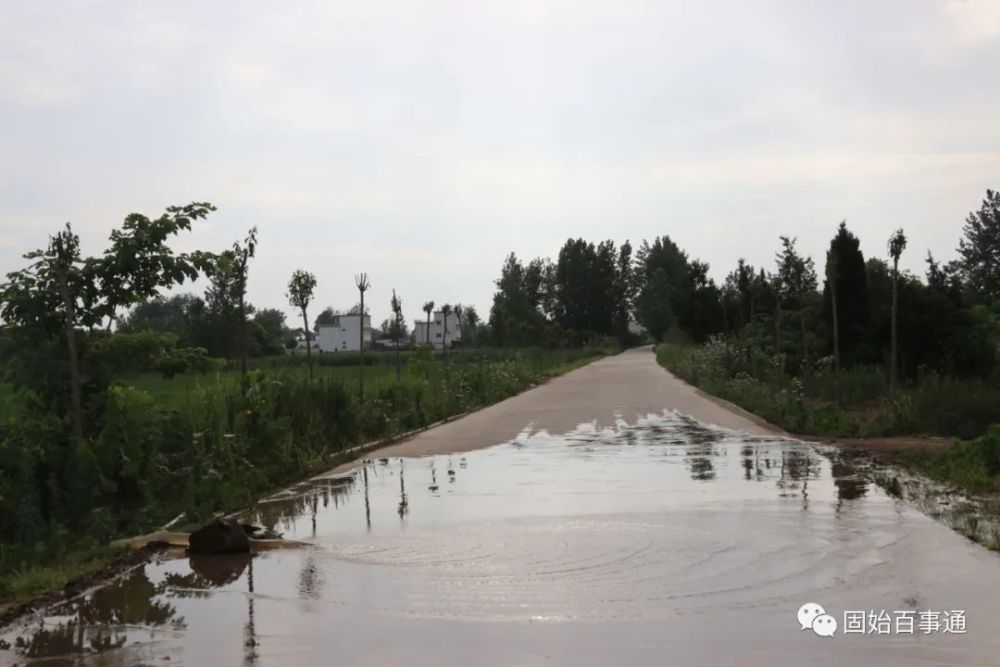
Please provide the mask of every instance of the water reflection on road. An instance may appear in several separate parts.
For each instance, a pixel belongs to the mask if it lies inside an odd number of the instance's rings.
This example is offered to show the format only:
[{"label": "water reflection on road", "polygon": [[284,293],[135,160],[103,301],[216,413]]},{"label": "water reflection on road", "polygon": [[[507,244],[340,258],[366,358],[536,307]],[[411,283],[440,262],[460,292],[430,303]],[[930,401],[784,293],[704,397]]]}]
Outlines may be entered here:
[{"label": "water reflection on road", "polygon": [[751,651],[770,633],[807,656],[816,648],[781,616],[813,596],[830,602],[845,583],[874,597],[858,604],[932,594],[919,586],[919,571],[888,578],[884,567],[919,517],[869,485],[846,464],[833,464],[806,443],[749,436],[710,427],[670,412],[606,430],[586,424],[563,436],[527,430],[511,442],[469,453],[414,459],[372,459],[349,474],[306,482],[255,507],[245,519],[310,544],[308,548],[264,552],[254,556],[181,558],[153,563],[80,600],[53,610],[46,618],[7,632],[7,658],[62,657],[56,663],[134,664],[172,658],[187,664],[315,664],[323,655],[354,664],[479,664],[549,662],[572,664],[627,663],[623,649],[642,663],[671,644],[711,645],[719,635],[714,626],[753,613],[755,620],[728,627],[726,636],[744,641]]}]

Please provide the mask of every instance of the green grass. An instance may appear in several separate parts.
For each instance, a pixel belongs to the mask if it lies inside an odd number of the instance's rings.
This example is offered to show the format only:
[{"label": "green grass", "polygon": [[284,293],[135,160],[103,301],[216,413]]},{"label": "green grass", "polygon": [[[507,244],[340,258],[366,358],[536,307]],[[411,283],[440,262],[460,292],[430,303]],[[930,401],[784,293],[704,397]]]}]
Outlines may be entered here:
[{"label": "green grass", "polygon": [[837,373],[830,370],[817,370],[801,378],[789,376],[768,356],[736,340],[718,339],[703,346],[657,345],[658,362],[684,380],[711,394],[727,400],[793,433],[834,437],[873,437],[903,435],[933,435],[971,438],[981,435],[995,422],[1000,421],[1000,388],[975,380],[964,380],[928,375],[899,387],[894,398],[890,395],[884,369],[868,367],[854,368]]},{"label": "green grass", "polygon": [[3,603],[15,606],[35,599],[42,595],[64,588],[69,582],[90,577],[104,570],[129,551],[128,547],[101,546],[70,552],[54,563],[25,565],[0,573],[0,591],[3,591]]},{"label": "green grass", "polygon": [[[447,358],[438,352],[431,363],[431,373],[444,372],[446,364],[457,366],[478,361],[500,361],[518,357],[529,360],[542,375],[559,375],[587,364],[606,354],[615,353],[616,349],[563,350],[483,348],[451,351]],[[187,374],[168,379],[157,373],[133,373],[120,376],[117,381],[150,393],[158,401],[171,406],[177,406],[193,393],[209,388],[236,391],[239,385],[240,371],[231,363],[226,370],[204,374]],[[333,380],[340,381],[356,389],[360,379],[360,354],[339,352],[314,355],[313,375],[316,381]],[[269,357],[248,360],[248,368],[263,370],[271,380],[296,382],[310,377],[304,354],[295,356]],[[366,354],[364,374],[366,389],[375,390],[396,382],[395,352],[373,351]],[[406,381],[408,376],[407,365],[414,355],[414,351],[400,351],[401,377]]]},{"label": "green grass", "polygon": [[921,452],[902,452],[895,457],[897,462],[939,481],[954,485],[973,494],[1000,494],[1000,425],[994,425],[988,432],[981,436],[971,440],[955,442],[952,446],[942,451],[929,453]]},{"label": "green grass", "polygon": [[[218,388],[228,391],[235,391],[239,388],[240,374],[238,370],[226,370],[202,375],[179,375],[169,379],[157,373],[135,373],[121,376],[118,381],[149,393],[157,400],[169,404],[175,404],[191,393],[208,388]],[[359,366],[340,366],[338,367],[314,367],[314,377],[317,381],[330,380],[338,380],[356,388],[359,380]],[[293,366],[281,367],[277,366],[265,371],[271,379],[279,382],[283,380],[299,381],[308,378],[308,368]],[[365,367],[365,383],[371,386],[382,383],[388,379],[395,380],[395,368],[384,365]]]}]

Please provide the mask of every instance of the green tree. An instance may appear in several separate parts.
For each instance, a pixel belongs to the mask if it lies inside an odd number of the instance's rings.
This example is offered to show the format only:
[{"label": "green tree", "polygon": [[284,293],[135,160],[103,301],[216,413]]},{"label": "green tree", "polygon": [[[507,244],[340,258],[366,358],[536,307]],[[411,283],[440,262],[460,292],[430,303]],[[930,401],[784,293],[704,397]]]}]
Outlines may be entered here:
[{"label": "green tree", "polygon": [[364,298],[365,292],[372,286],[366,272],[355,275],[355,283],[359,291],[360,297],[358,312],[359,316],[359,340],[360,354],[359,377],[359,396],[363,401],[364,395],[364,372],[365,352],[367,347],[365,337],[365,313]]},{"label": "green tree", "polygon": [[670,328],[677,328],[685,335],[699,342],[724,328],[724,315],[720,291],[707,276],[708,265],[697,260],[689,261],[688,256],[667,236],[655,238],[652,244],[644,241],[637,254],[636,266],[638,289],[636,300],[636,314],[639,321],[653,337],[660,341]]},{"label": "green tree", "polygon": [[615,324],[620,324],[620,317],[616,322],[616,317],[621,311],[618,299],[620,295],[618,279],[618,252],[613,241],[605,240],[596,246],[589,283],[592,296],[592,300],[588,314],[588,330],[607,336],[623,333]]},{"label": "green tree", "polygon": [[847,229],[846,222],[841,222],[827,252],[826,279],[824,286],[824,319],[833,337],[834,358],[838,369],[845,361],[848,366],[864,357],[865,336],[869,326],[870,310],[868,283],[864,259],[858,238]]},{"label": "green tree", "polygon": [[292,275],[289,282],[286,295],[291,305],[300,311],[302,317],[304,334],[306,339],[307,359],[310,381],[313,380],[314,375],[311,354],[311,333],[309,327],[307,310],[314,297],[317,281],[314,275],[310,272],[302,270],[296,270]]},{"label": "green tree", "polygon": [[338,311],[331,307],[325,307],[315,319],[314,330],[318,333],[319,326],[333,326],[338,322],[338,318],[342,314]]},{"label": "green tree", "polygon": [[723,300],[725,317],[729,328],[739,334],[745,327],[753,322],[755,313],[755,268],[747,264],[744,258],[739,258],[736,269],[727,275],[721,291]]},{"label": "green tree", "polygon": [[646,276],[642,289],[637,296],[636,307],[640,322],[656,341],[662,341],[665,335],[676,323],[676,314],[672,306],[673,292],[668,275],[663,268],[655,268],[651,274]]},{"label": "green tree", "polygon": [[[773,296],[773,316],[775,333],[774,334],[774,357],[779,360],[782,372],[785,367],[785,357],[783,353],[782,342],[783,313],[782,302],[782,295],[785,288],[782,278],[780,274],[771,274],[766,276],[768,290]],[[761,275],[765,276],[763,269]]]},{"label": "green tree", "polygon": [[452,311],[452,305],[446,303],[441,306],[442,318],[442,345],[444,352],[445,359],[447,362],[448,348],[448,319]]},{"label": "green tree", "polygon": [[637,253],[638,289],[636,300],[636,313],[639,321],[655,340],[661,340],[669,329],[682,325],[687,304],[688,257],[668,236],[654,238],[653,242],[643,241]]},{"label": "green tree", "polygon": [[1000,191],[987,190],[986,196],[978,211],[970,213],[963,228],[963,237],[960,241],[958,251],[960,255],[958,265],[967,286],[978,300],[989,305],[1000,303]]},{"label": "green tree", "polygon": [[190,313],[194,303],[199,298],[189,293],[174,295],[168,298],[158,295],[135,306],[126,316],[119,319],[119,330],[135,332],[146,330],[176,334],[182,345],[191,345],[192,331]]},{"label": "green tree", "polygon": [[841,367],[840,338],[838,305],[837,294],[837,284],[839,280],[839,275],[838,256],[832,249],[827,251],[826,274],[826,288],[829,292],[831,304],[833,344],[834,358],[834,371],[839,374]]},{"label": "green tree", "polygon": [[252,341],[251,351],[253,356],[263,356],[274,355],[283,353],[284,342],[288,334],[288,329],[285,323],[286,319],[285,313],[277,309],[271,308],[263,308],[255,312],[252,321]]},{"label": "green tree", "polygon": [[62,334],[68,355],[71,413],[74,440],[79,443],[86,439],[81,385],[80,356],[77,344],[77,328],[91,329],[107,319],[113,319],[118,311],[149,299],[161,289],[195,278],[212,264],[213,257],[206,253],[175,254],[167,244],[168,240],[182,231],[189,230],[193,221],[204,217],[215,208],[209,203],[194,203],[183,207],[170,207],[156,220],[134,213],[126,217],[121,228],[111,232],[110,246],[101,257],[83,257],[80,250],[79,239],[69,224],[50,239],[47,249],[34,251],[24,256],[32,262],[27,268],[7,274],[7,279],[0,287],[0,316],[16,334],[33,341],[52,340]]},{"label": "green tree", "polygon": [[569,239],[561,249],[555,267],[554,311],[556,322],[565,330],[582,333],[589,332],[607,335],[613,332],[615,316],[617,309],[616,296],[616,254],[613,242],[605,241],[597,246],[582,239]]},{"label": "green tree", "polygon": [[241,304],[241,283],[236,265],[236,258],[232,250],[225,250],[220,255],[209,275],[209,284],[206,289],[203,307],[198,303],[193,303],[189,312],[193,327],[199,332],[197,339],[215,356],[220,356],[230,359],[240,359],[243,348],[241,341],[243,330],[241,320],[254,313],[253,306],[245,303]]},{"label": "green tree", "polygon": [[495,293],[489,319],[489,325],[496,344],[500,346],[538,345],[544,339],[547,322],[540,305],[544,298],[544,279],[545,272],[542,261],[531,262],[527,269],[514,253],[510,253],[505,260],[501,270],[501,276],[495,282],[497,289]]},{"label": "green tree", "polygon": [[393,322],[392,337],[394,341],[395,351],[396,376],[397,384],[400,382],[401,366],[400,359],[400,350],[401,342],[405,337],[405,326],[402,311],[402,303],[401,298],[397,296],[394,288],[391,300],[391,309],[393,313]]},{"label": "green tree", "polygon": [[632,318],[636,288],[631,243],[627,240],[619,247],[614,279],[614,316],[614,327],[618,336],[624,339],[628,336],[628,325]]},{"label": "green tree", "polygon": [[754,320],[755,316],[755,303],[754,284],[755,270],[753,266],[747,264],[743,258],[739,258],[735,278],[735,286],[740,296],[741,310],[744,316],[744,320],[747,324],[751,324]]},{"label": "green tree", "polygon": [[478,336],[479,315],[475,307],[471,305],[463,307],[463,314],[465,325],[465,329],[463,332],[463,338],[467,339],[470,345],[475,346],[477,342]]},{"label": "green tree", "polygon": [[898,289],[899,275],[898,266],[899,260],[907,244],[907,240],[902,229],[897,229],[890,238],[888,244],[889,254],[893,261],[892,278],[892,320],[890,366],[890,393],[894,394],[896,389],[898,370]]},{"label": "green tree", "polygon": [[245,376],[247,369],[247,319],[246,296],[249,266],[249,260],[254,257],[257,243],[257,227],[252,227],[243,241],[234,243],[231,254],[227,256],[231,262],[231,271],[233,275],[237,298],[238,310],[240,366],[241,376]]},{"label": "green tree", "polygon": [[781,235],[782,249],[776,256],[777,264],[777,274],[780,280],[780,289],[779,294],[784,303],[784,308],[799,313],[801,353],[804,362],[809,363],[809,354],[805,311],[807,298],[812,293],[816,291],[818,283],[812,258],[802,256],[795,247],[796,239]]}]

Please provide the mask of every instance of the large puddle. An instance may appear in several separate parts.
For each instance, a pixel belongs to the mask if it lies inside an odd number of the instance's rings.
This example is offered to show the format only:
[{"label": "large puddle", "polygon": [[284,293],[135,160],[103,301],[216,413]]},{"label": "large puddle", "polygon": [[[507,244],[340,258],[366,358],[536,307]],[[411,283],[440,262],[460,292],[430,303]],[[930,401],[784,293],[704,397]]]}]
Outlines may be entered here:
[{"label": "large puddle", "polygon": [[[744,656],[749,664],[784,664],[806,656],[836,664],[870,655],[874,665],[910,646],[931,665],[938,656],[951,663],[1000,661],[995,603],[984,599],[981,587],[1000,582],[1000,560],[902,504],[803,442],[753,437],[708,427],[681,415],[667,413],[602,431],[586,424],[565,435],[526,432],[511,442],[464,454],[413,459],[373,459],[346,476],[310,481],[257,506],[245,518],[311,546],[240,557],[181,557],[154,562],[77,601],[5,633],[0,661],[46,660],[45,664],[386,664],[669,664]],[[970,635],[885,638],[839,637],[824,640],[796,626],[795,610],[810,600],[838,609],[969,609]]]}]

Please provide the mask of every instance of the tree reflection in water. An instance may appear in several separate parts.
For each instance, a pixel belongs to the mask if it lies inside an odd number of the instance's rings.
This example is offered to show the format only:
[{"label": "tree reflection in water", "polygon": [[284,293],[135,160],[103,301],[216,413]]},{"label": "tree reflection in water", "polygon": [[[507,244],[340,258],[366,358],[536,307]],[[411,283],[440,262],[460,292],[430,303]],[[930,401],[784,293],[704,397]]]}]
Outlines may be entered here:
[{"label": "tree reflection in water", "polygon": [[34,632],[25,632],[16,638],[13,648],[21,656],[32,659],[105,652],[125,646],[129,641],[129,634],[143,634],[158,628],[181,629],[185,627],[184,619],[178,615],[174,606],[161,599],[169,583],[165,581],[155,586],[148,578],[143,567],[128,574],[82,598],[68,602],[55,608],[52,615],[40,621]]},{"label": "tree reflection in water", "polygon": [[832,473],[837,493],[837,503],[836,508],[838,512],[842,509],[844,502],[864,497],[867,493],[869,482],[860,476],[852,465],[837,461],[832,464]]},{"label": "tree reflection in water", "polygon": [[[351,494],[355,480],[353,475],[343,477],[323,478],[308,481],[295,486],[289,495],[262,501],[244,515],[246,521],[263,527],[265,533],[277,534],[294,532],[296,521],[308,516],[312,524],[312,529],[316,530],[315,522],[320,502],[325,509],[332,503],[336,507]],[[367,484],[367,473],[364,480]],[[364,466],[365,474],[368,466]]]},{"label": "tree reflection in water", "polygon": [[208,597],[211,590],[237,582],[246,571],[249,592],[246,631],[246,661],[256,661],[258,642],[254,621],[253,554],[228,555],[197,555],[189,558],[190,572],[183,574],[165,572],[162,582],[155,584],[149,579],[145,568],[139,568],[84,597],[56,607],[34,627],[26,628],[13,642],[11,648],[24,658],[33,659],[65,657],[70,658],[109,651],[151,638],[156,631],[167,629],[172,631],[183,630],[187,625],[168,598]]},{"label": "tree reflection in water", "polygon": [[685,438],[688,446],[685,450],[686,457],[685,461],[689,467],[691,478],[696,481],[707,481],[716,479],[714,459],[718,454],[713,445],[722,440],[722,432],[708,427],[685,415],[679,415],[677,419],[678,429]]}]

